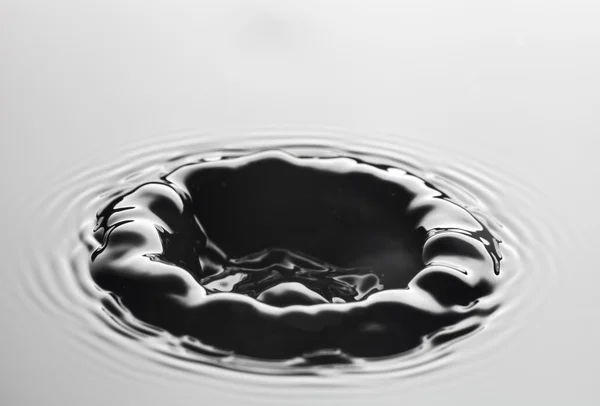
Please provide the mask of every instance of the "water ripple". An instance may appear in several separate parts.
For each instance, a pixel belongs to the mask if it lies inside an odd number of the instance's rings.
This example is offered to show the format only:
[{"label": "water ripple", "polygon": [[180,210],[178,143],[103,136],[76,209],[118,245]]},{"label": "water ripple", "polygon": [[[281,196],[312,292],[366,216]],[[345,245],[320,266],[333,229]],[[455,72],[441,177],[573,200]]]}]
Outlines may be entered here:
[{"label": "water ripple", "polygon": [[[271,129],[242,134],[186,134],[148,141],[146,145],[134,145],[114,154],[118,158],[91,168],[79,168],[56,182],[54,196],[37,200],[28,210],[36,220],[29,237],[38,248],[32,252],[28,247],[20,253],[25,267],[19,274],[19,301],[43,314],[61,321],[57,325],[69,332],[74,348],[113,373],[163,384],[173,379],[204,383],[243,396],[291,396],[316,396],[324,390],[360,393],[375,385],[383,392],[396,390],[399,383],[424,384],[433,380],[447,379],[458,372],[447,365],[460,364],[459,373],[484,369],[484,359],[529,323],[527,315],[542,304],[555,279],[557,265],[550,254],[566,243],[552,226],[553,213],[545,212],[544,194],[477,159],[408,138],[394,136],[354,134],[339,131]],[[324,365],[302,368],[302,359],[291,359],[277,365],[246,358],[241,369],[239,359],[224,353],[216,360],[214,353],[218,348],[205,348],[189,337],[177,338],[165,331],[140,321],[124,308],[118,297],[98,287],[89,274],[89,253],[98,243],[88,231],[93,228],[97,210],[108,201],[185,164],[201,160],[217,162],[225,157],[247,155],[259,150],[275,149],[301,156],[349,156],[372,164],[400,168],[425,180],[463,207],[501,241],[502,260],[499,281],[492,295],[482,297],[477,305],[488,309],[500,304],[499,310],[490,315],[464,320],[432,334],[416,349],[399,357],[362,361],[347,365]],[[302,391],[307,387],[312,388],[309,395]]]}]

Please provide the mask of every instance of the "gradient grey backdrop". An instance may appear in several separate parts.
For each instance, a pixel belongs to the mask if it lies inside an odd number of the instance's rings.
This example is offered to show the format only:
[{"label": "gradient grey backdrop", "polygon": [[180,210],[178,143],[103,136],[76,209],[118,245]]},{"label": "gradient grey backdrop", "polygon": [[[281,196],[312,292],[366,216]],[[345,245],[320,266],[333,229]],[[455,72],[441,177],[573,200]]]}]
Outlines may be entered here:
[{"label": "gradient grey backdrop", "polygon": [[[189,130],[235,130],[267,125],[334,126],[365,132],[372,131],[401,134],[468,151],[538,187],[550,196],[547,204],[561,215],[555,226],[580,248],[550,254],[569,259],[543,306],[537,308],[531,325],[489,356],[486,373],[459,375],[450,383],[433,388],[415,388],[386,403],[415,405],[598,404],[600,328],[598,324],[598,188],[600,133],[600,2],[572,0],[468,1],[461,0],[319,1],[194,1],[70,0],[56,1],[0,0],[0,188],[0,249],[3,274],[19,272],[21,265],[12,254],[19,245],[30,243],[19,238],[19,222],[28,220],[19,214],[24,190],[49,193],[52,181],[75,165],[96,165],[116,147],[140,141],[147,137]],[[0,405],[132,405],[227,404],[226,400],[207,387],[175,391],[167,387],[111,377],[70,351],[47,319],[8,299],[11,286],[0,282]],[[345,399],[345,404],[364,404],[368,399]],[[322,403],[335,404],[335,399],[323,399]]]}]

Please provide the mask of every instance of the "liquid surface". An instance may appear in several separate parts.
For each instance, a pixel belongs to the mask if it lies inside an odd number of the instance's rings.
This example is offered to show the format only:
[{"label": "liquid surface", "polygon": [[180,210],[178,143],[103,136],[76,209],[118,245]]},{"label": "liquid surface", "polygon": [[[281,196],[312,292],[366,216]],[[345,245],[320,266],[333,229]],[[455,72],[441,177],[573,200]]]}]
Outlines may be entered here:
[{"label": "liquid surface", "polygon": [[[549,223],[533,222],[542,215],[530,188],[499,177],[477,162],[407,139],[368,136],[363,143],[360,136],[333,132],[283,129],[226,136],[182,135],[133,148],[118,161],[65,178],[52,202],[40,201],[39,211],[53,221],[44,223],[51,243],[38,253],[20,285],[38,311],[63,320],[73,353],[111,371],[116,377],[140,379],[172,385],[198,385],[229,393],[242,401],[286,398],[290,392],[307,401],[320,393],[347,396],[348,392],[385,393],[398,385],[455,379],[455,362],[476,368],[515,336],[519,326],[543,296],[545,284],[551,283],[555,274],[551,257],[532,257],[526,248],[535,245],[551,252],[553,233],[544,229]],[[498,183],[520,198],[510,204],[498,194]]]},{"label": "liquid surface", "polygon": [[188,336],[198,340],[198,346],[218,349],[216,356],[228,354],[268,360],[310,359],[314,353],[334,351],[344,364],[356,357],[375,358],[401,354],[423,345],[424,340],[445,342],[450,333],[441,331],[469,318],[470,322],[451,334],[456,338],[475,329],[481,317],[494,311],[493,307],[480,305],[477,300],[492,293],[500,268],[499,242],[475,217],[425,181],[396,167],[375,165],[346,157],[299,157],[280,151],[268,151],[243,156],[186,164],[163,176],[159,182],[145,183],[111,201],[98,215],[95,237],[98,246],[92,253],[91,273],[96,284],[118,296],[119,301],[138,318],[178,337]]},{"label": "liquid surface", "polygon": [[[600,34],[598,2],[573,0],[471,1],[333,1],[228,0],[207,2],[150,0],[32,2],[9,0],[0,3],[0,105],[1,155],[0,246],[3,273],[0,285],[0,405],[154,406],[243,405],[269,406],[458,405],[565,404],[598,405],[599,346],[598,255],[598,173]],[[142,321],[90,277],[90,253],[100,245],[91,235],[98,211],[113,200],[190,162],[217,160],[226,155],[247,156],[262,150],[284,150],[296,156],[316,156],[310,145],[326,147],[328,157],[348,156],[375,164],[402,168],[431,184],[476,217],[501,243],[502,261],[492,292],[478,300],[482,306],[500,306],[490,314],[473,321],[474,331],[454,338],[454,332],[391,359],[344,360],[333,350],[311,355],[310,361],[289,360],[279,367],[223,354],[215,366],[217,348],[202,356],[192,337],[179,337]],[[228,290],[237,280],[220,280],[207,288]],[[279,291],[304,290],[293,281]],[[319,299],[308,287],[299,294]]]}]

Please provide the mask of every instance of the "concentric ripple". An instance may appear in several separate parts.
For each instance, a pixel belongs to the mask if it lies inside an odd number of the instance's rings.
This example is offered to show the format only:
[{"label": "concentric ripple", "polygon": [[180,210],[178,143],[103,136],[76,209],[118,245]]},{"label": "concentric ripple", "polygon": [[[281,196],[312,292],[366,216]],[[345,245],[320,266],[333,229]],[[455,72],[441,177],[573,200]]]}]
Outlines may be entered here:
[{"label": "concentric ripple", "polygon": [[[499,175],[476,161],[404,138],[315,131],[274,130],[233,136],[184,135],[151,142],[122,155],[121,160],[81,171],[58,185],[55,200],[41,204],[38,212],[44,216],[48,250],[26,258],[36,261],[21,277],[22,296],[42,312],[63,318],[69,333],[100,365],[132,376],[191,377],[199,373],[216,385],[232,373],[246,372],[244,383],[268,374],[272,388],[274,376],[319,377],[335,375],[342,385],[361,383],[367,378],[420,376],[429,371],[451,371],[443,366],[462,360],[474,360],[524,325],[516,321],[542,298],[543,284],[551,282],[554,266],[544,255],[533,255],[527,247],[550,253],[558,243],[533,189]],[[289,380],[278,386],[287,394]]]}]

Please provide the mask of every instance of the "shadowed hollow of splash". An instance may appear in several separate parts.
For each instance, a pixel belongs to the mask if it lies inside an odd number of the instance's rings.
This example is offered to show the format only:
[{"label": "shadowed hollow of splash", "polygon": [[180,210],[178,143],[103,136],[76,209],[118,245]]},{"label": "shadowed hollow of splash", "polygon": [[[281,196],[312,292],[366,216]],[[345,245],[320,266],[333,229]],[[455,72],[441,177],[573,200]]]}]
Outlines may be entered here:
[{"label": "shadowed hollow of splash", "polygon": [[[220,351],[261,359],[280,360],[337,350],[346,357],[380,357],[403,353],[420,345],[425,337],[469,317],[491,313],[473,306],[479,298],[491,293],[500,258],[494,238],[473,216],[423,180],[399,170],[371,165],[348,158],[299,158],[277,150],[246,156],[184,165],[157,181],[143,184],[111,201],[99,214],[95,235],[99,245],[92,255],[91,273],[98,286],[113,293],[135,317],[178,336],[189,336]],[[476,325],[435,338],[440,343],[475,330]]]}]

